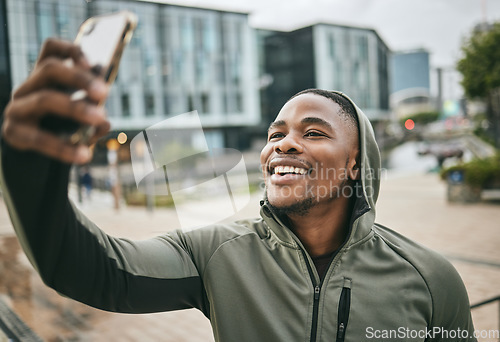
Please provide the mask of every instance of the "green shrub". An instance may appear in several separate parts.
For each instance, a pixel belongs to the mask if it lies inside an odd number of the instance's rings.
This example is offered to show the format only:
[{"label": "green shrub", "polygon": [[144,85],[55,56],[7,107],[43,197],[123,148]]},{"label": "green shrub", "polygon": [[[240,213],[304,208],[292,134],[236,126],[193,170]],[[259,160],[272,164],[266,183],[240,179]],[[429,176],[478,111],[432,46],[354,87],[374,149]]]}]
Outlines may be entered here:
[{"label": "green shrub", "polygon": [[470,185],[483,188],[495,184],[497,187],[500,183],[500,152],[495,156],[483,159],[475,159],[469,162],[462,164],[452,166],[441,171],[441,178],[445,181],[448,177],[449,173],[456,171],[464,171],[464,182]]},{"label": "green shrub", "polygon": [[485,113],[480,113],[473,116],[472,119],[474,127],[475,127],[473,133],[478,137],[487,143],[493,146],[495,145],[495,141],[492,130],[485,127],[483,127],[484,122],[486,122],[490,125],[489,121]]},{"label": "green shrub", "polygon": [[413,114],[400,120],[400,121],[402,125],[409,119],[413,120],[416,124],[425,124],[433,122],[439,119],[439,112],[431,111],[433,112],[424,112]]}]

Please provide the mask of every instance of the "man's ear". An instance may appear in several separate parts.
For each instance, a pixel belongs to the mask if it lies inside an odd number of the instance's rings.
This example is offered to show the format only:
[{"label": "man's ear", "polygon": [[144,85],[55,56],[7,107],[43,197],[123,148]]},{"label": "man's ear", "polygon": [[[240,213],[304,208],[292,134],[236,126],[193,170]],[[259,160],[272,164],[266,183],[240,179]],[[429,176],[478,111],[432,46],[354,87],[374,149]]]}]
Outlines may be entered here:
[{"label": "man's ear", "polygon": [[359,151],[357,151],[355,157],[353,158],[349,161],[348,170],[348,175],[349,179],[354,180],[359,180],[361,176],[361,172],[359,159]]}]

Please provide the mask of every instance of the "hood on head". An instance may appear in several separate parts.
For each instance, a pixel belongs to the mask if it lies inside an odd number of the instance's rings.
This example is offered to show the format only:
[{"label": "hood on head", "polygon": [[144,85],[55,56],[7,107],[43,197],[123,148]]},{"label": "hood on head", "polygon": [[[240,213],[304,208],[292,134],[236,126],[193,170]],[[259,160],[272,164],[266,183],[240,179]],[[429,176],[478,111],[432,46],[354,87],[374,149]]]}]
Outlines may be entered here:
[{"label": "hood on head", "polygon": [[358,119],[359,130],[360,166],[361,175],[359,182],[361,183],[362,193],[356,200],[351,220],[352,226],[350,242],[359,240],[369,233],[375,221],[375,205],[379,194],[381,174],[381,160],[379,148],[377,143],[372,125],[368,118],[363,112],[348,96],[341,92],[337,91],[333,91],[350,101],[355,109]]},{"label": "hood on head", "polygon": [[366,115],[362,111],[348,96],[341,92],[333,91],[333,92],[338,94],[349,100],[355,109],[358,117],[359,129],[360,157],[361,180],[365,199],[370,207],[374,208],[378,197],[380,182],[381,160],[380,153],[373,129],[371,123]]}]

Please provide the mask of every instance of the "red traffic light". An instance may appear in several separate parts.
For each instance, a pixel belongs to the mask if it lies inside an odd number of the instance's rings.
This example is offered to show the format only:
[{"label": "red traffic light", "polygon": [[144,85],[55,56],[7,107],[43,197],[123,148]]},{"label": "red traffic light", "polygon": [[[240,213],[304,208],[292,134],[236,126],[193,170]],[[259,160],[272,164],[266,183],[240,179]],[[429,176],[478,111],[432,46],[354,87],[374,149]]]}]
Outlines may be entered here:
[{"label": "red traffic light", "polygon": [[414,121],[411,119],[407,119],[404,124],[406,129],[410,130],[414,129],[415,125]]}]

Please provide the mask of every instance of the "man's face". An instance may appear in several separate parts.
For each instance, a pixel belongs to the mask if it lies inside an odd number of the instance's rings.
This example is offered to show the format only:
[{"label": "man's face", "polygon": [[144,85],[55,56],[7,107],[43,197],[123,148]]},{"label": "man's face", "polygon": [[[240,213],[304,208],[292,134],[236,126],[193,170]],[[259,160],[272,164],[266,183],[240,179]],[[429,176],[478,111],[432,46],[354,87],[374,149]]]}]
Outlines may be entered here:
[{"label": "man's face", "polygon": [[300,214],[308,212],[310,208],[319,205],[329,205],[337,197],[350,197],[355,189],[349,188],[347,183],[348,177],[354,179],[358,177],[358,173],[354,171],[358,149],[357,134],[355,129],[340,115],[341,107],[330,99],[312,93],[299,95],[288,102],[281,110],[276,119],[270,126],[268,133],[268,141],[261,153],[261,163],[267,191],[267,197],[271,205],[279,209]]}]

